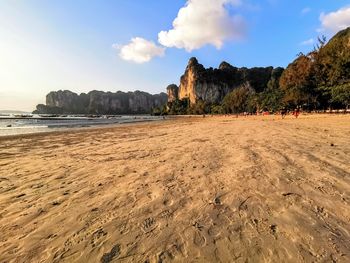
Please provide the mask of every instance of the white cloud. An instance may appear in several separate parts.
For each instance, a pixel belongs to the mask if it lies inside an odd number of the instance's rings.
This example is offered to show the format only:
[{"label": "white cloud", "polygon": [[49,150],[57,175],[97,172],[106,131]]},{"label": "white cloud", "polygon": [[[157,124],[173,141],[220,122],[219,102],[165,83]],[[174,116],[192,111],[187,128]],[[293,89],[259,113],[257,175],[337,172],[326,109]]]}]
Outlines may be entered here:
[{"label": "white cloud", "polygon": [[312,37],[311,39],[306,40],[300,43],[300,45],[305,45],[303,46],[308,45],[312,45],[316,42],[315,41]]},{"label": "white cloud", "polygon": [[321,23],[323,28],[319,31],[328,31],[334,33],[335,33],[350,26],[350,6],[346,7],[344,7],[334,12],[327,13],[321,13],[320,18]]},{"label": "white cloud", "polygon": [[305,15],[306,14],[310,12],[311,12],[311,8],[307,7],[303,9],[302,8],[301,14]]},{"label": "white cloud", "polygon": [[241,4],[241,0],[187,0],[186,6],[180,9],[176,18],[173,22],[173,28],[168,31],[161,31],[158,35],[158,39],[159,43],[167,47],[185,48],[189,52],[193,50],[198,49],[208,44],[212,45],[219,49],[221,48],[225,40],[234,40],[241,39],[245,30],[245,24],[243,18],[238,15],[231,15],[227,9],[228,5],[237,6]]},{"label": "white cloud", "polygon": [[123,60],[130,61],[140,64],[148,62],[153,58],[159,56],[157,57],[161,57],[164,56],[165,50],[165,48],[157,45],[154,42],[138,37],[134,38],[132,38],[130,43],[126,45],[122,45],[114,44],[113,47],[119,50],[119,55]]}]

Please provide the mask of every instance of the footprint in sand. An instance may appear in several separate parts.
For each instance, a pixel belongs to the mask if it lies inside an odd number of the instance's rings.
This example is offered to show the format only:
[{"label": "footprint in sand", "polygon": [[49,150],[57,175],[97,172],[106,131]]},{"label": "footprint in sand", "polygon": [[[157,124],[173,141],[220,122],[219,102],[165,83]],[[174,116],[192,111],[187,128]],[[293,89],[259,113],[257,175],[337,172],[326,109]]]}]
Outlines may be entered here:
[{"label": "footprint in sand", "polygon": [[159,215],[160,218],[164,219],[168,219],[172,217],[173,215],[173,213],[169,210],[166,210],[162,211]]},{"label": "footprint in sand", "polygon": [[120,234],[125,234],[129,233],[130,229],[129,230],[128,223],[126,222],[121,223],[118,227],[117,225],[117,230],[118,230]]},{"label": "footprint in sand", "polygon": [[142,222],[142,226],[141,227],[144,232],[147,233],[152,231],[158,226],[155,219],[151,217],[146,219]]},{"label": "footprint in sand", "polygon": [[273,224],[271,225],[270,226],[270,232],[271,234],[276,235],[277,231],[277,225]]},{"label": "footprint in sand", "polygon": [[216,197],[214,200],[214,204],[217,205],[221,205],[222,203],[220,197]]},{"label": "footprint in sand", "polygon": [[95,247],[98,242],[100,238],[107,235],[107,232],[106,232],[101,228],[99,229],[92,234],[92,238],[90,243],[92,247]]},{"label": "footprint in sand", "polygon": [[176,243],[168,247],[168,249],[160,253],[158,257],[158,263],[160,263],[174,261],[177,257],[182,256],[187,256],[187,252],[184,247],[183,243]]},{"label": "footprint in sand", "polygon": [[204,247],[206,243],[206,239],[200,231],[195,231],[194,240],[194,244],[200,247]]},{"label": "footprint in sand", "polygon": [[328,214],[324,208],[324,207],[317,206],[316,205],[315,210],[317,217],[322,218],[320,219],[324,219],[328,217]]},{"label": "footprint in sand", "polygon": [[158,258],[158,263],[162,263],[170,261],[174,259],[174,256],[170,253],[167,251],[165,251],[161,253]]},{"label": "footprint in sand", "polygon": [[104,254],[101,259],[101,263],[108,263],[112,261],[113,259],[117,258],[120,254],[120,245],[118,244],[116,244],[111,250],[110,252]]},{"label": "footprint in sand", "polygon": [[208,234],[213,237],[219,236],[221,232],[219,227],[214,225],[212,226],[208,229]]},{"label": "footprint in sand", "polygon": [[283,193],[282,196],[285,197],[285,198],[288,202],[287,206],[294,205],[298,203],[302,202],[302,196],[299,194],[291,192],[286,192],[288,193]]},{"label": "footprint in sand", "polygon": [[174,200],[170,199],[167,198],[163,200],[163,205],[165,206],[169,206],[173,204],[173,201]]}]

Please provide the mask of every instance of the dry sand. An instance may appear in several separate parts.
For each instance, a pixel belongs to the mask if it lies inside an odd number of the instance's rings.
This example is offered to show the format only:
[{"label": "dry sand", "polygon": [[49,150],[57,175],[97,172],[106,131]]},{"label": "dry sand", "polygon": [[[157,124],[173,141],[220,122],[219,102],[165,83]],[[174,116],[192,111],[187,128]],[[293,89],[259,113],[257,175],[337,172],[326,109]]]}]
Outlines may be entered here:
[{"label": "dry sand", "polygon": [[327,116],[319,115],[281,120],[277,117],[253,117],[243,118],[223,117],[189,118],[155,123],[63,133],[44,134],[0,139],[0,262],[261,262],[350,262],[350,116]]}]

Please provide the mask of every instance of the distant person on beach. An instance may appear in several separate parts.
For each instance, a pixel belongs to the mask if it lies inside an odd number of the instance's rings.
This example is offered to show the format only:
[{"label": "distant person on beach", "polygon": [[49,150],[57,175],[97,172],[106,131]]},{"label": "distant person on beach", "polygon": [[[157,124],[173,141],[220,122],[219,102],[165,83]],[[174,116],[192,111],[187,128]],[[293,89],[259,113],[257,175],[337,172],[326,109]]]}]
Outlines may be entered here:
[{"label": "distant person on beach", "polygon": [[300,108],[298,107],[294,110],[293,115],[296,117],[294,118],[298,118],[298,117],[300,114]]},{"label": "distant person on beach", "polygon": [[284,106],[281,110],[281,115],[283,120],[286,116],[287,114],[287,110]]}]

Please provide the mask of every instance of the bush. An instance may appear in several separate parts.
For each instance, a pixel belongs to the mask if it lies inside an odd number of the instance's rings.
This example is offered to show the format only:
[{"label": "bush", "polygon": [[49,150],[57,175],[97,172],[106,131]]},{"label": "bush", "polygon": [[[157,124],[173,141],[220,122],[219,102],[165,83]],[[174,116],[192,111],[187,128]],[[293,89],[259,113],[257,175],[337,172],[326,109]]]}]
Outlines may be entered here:
[{"label": "bush", "polygon": [[181,100],[179,99],[178,99],[172,102],[168,103],[168,113],[171,115],[184,115],[188,114],[189,109],[190,105],[190,102],[188,98],[186,98]]},{"label": "bush", "polygon": [[207,103],[202,100],[200,100],[196,103],[191,105],[188,111],[189,114],[193,114],[198,115],[206,114],[210,113],[210,108],[211,110],[210,104]]},{"label": "bush", "polygon": [[211,113],[214,114],[224,114],[225,112],[223,106],[219,105],[212,105],[211,108]]}]

